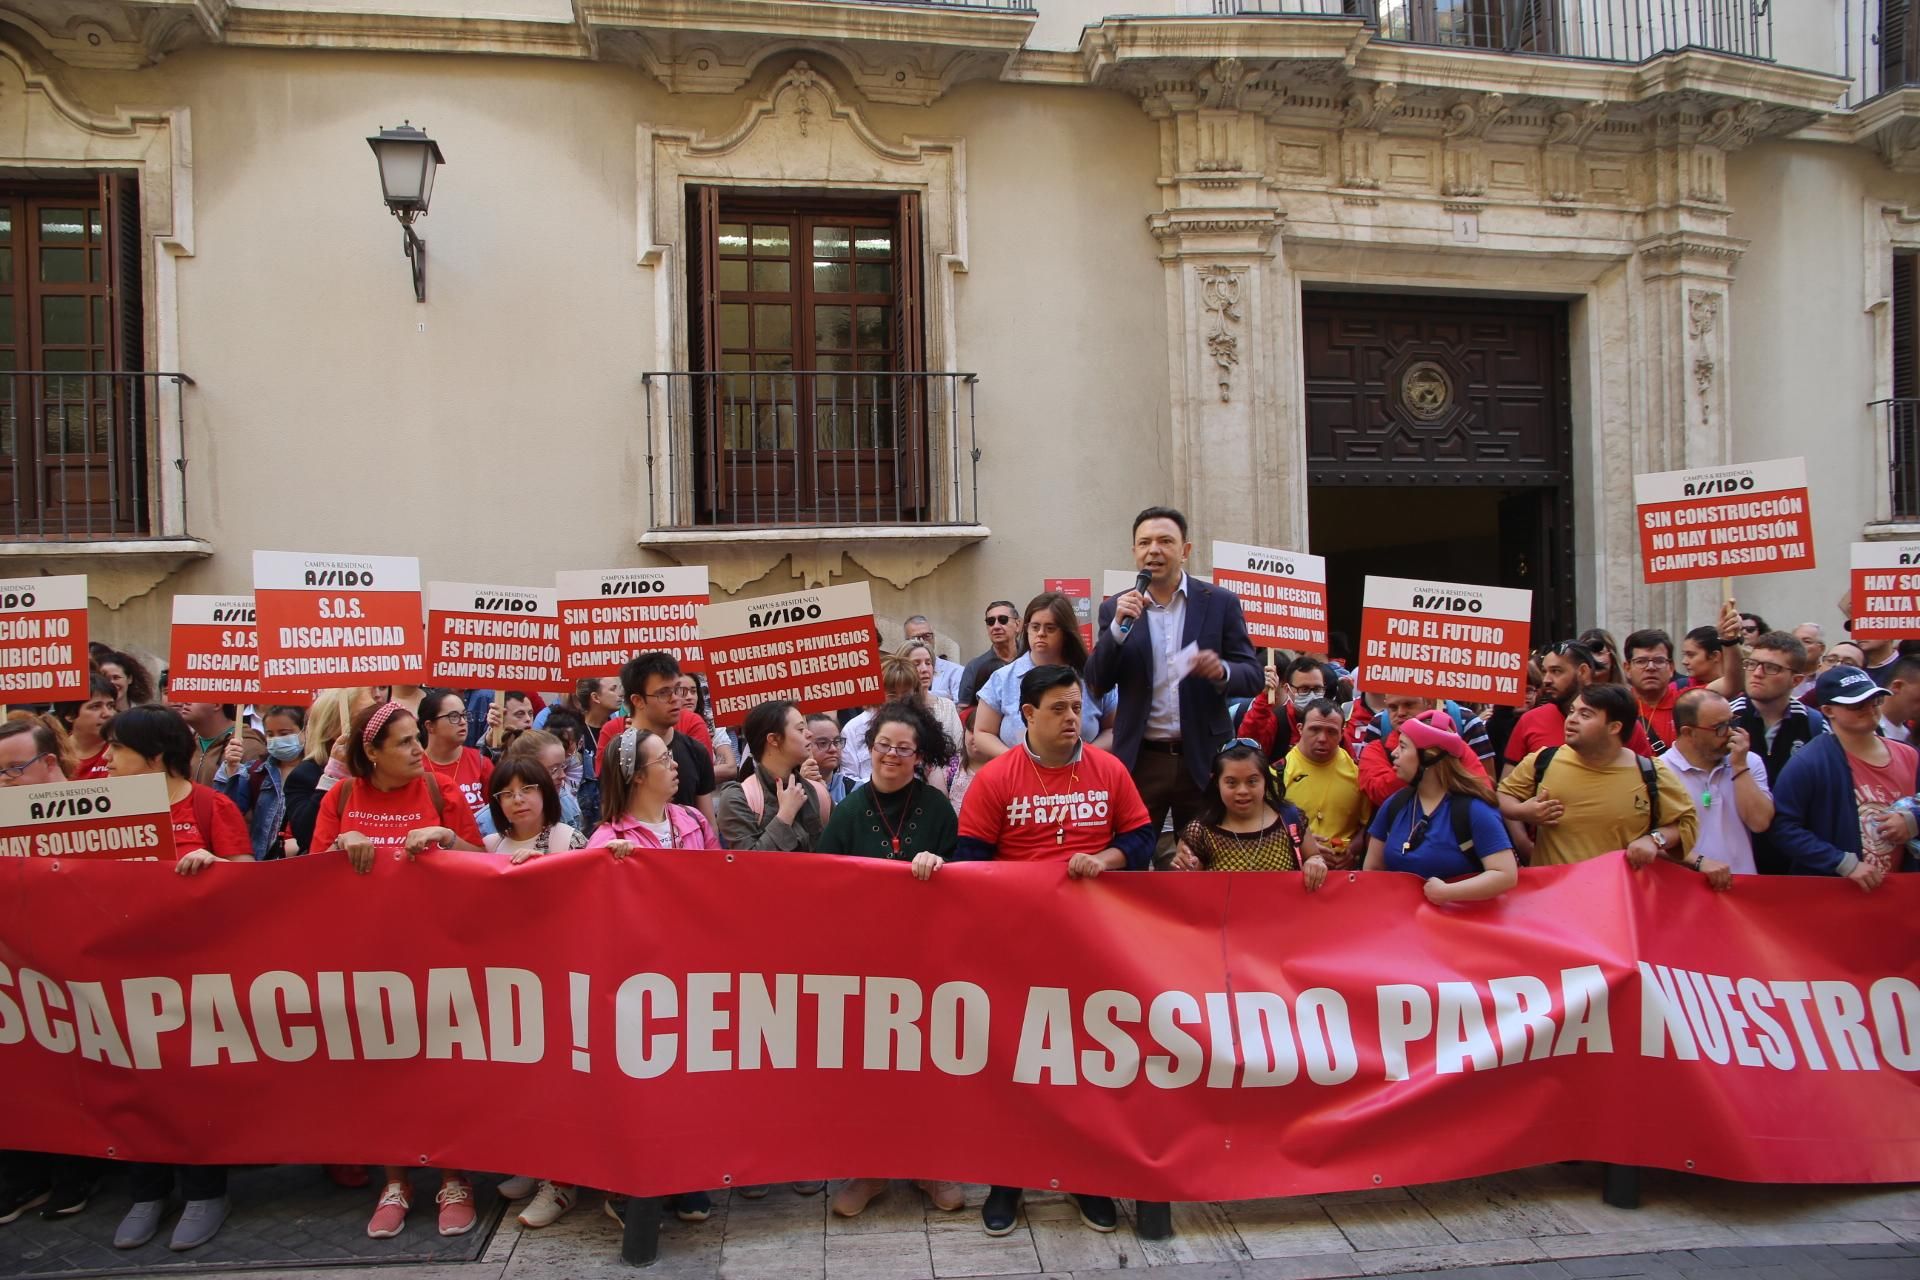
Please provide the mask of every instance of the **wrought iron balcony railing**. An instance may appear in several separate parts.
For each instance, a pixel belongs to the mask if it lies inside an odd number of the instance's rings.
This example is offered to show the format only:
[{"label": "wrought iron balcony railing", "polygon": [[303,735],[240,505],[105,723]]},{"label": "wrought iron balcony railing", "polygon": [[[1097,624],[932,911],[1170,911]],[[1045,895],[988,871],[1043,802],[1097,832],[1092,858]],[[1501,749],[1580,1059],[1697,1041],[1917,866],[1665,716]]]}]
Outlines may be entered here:
[{"label": "wrought iron balcony railing", "polygon": [[1386,40],[1457,48],[1561,56],[1616,63],[1638,63],[1667,52],[1697,49],[1768,61],[1773,59],[1772,0],[1214,0],[1215,13],[1360,18]]},{"label": "wrought iron balcony railing", "polygon": [[1894,521],[1920,520],[1920,399],[1890,399],[1877,402],[1872,406],[1879,414],[1885,443],[1888,472],[1889,516]]},{"label": "wrought iron balcony railing", "polygon": [[969,525],[979,522],[974,373],[809,370],[805,371],[648,372],[642,375],[647,394],[650,525],[660,530],[702,527],[777,528],[865,525]]},{"label": "wrought iron balcony railing", "polygon": [[144,537],[152,531],[151,497],[157,481],[155,444],[163,417],[180,422],[183,388],[193,380],[182,373],[104,371],[0,370],[0,541],[100,541]]},{"label": "wrought iron balcony railing", "polygon": [[1845,105],[1853,107],[1897,89],[1920,83],[1920,4],[1913,0],[1846,0],[1843,10],[1843,73],[1853,78]]}]

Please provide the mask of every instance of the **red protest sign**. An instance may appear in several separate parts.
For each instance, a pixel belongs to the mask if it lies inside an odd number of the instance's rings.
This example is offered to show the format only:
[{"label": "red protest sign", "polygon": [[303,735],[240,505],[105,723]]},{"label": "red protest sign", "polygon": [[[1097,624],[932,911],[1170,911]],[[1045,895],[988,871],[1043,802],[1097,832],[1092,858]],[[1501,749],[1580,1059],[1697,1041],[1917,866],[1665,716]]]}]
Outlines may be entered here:
[{"label": "red protest sign", "polygon": [[714,721],[721,728],[739,725],[753,706],[771,699],[789,699],[808,713],[877,705],[883,699],[875,624],[867,584],[857,583],[744,601],[709,604],[700,611],[700,636],[706,648]]},{"label": "red protest sign", "polygon": [[699,628],[699,610],[711,598],[706,566],[678,566],[662,568],[559,572],[556,576],[563,674],[567,682],[615,675],[638,652],[662,651],[673,655],[683,671],[705,671],[707,663]]},{"label": "red protest sign", "polygon": [[255,602],[251,596],[180,595],[173,602],[167,689],[169,697],[180,701],[217,702],[255,701],[262,695]]},{"label": "red protest sign", "polygon": [[1091,580],[1086,578],[1048,578],[1043,580],[1043,591],[1056,593],[1066,596],[1073,604],[1075,615],[1079,622],[1084,643],[1090,652],[1093,646],[1093,617]]},{"label": "red protest sign", "polygon": [[1850,634],[1857,639],[1901,639],[1920,636],[1920,542],[1853,543],[1851,557]]},{"label": "red protest sign", "polygon": [[1748,575],[1814,568],[1815,564],[1804,459],[1790,459],[1635,476],[1634,487],[1645,582],[1654,583]]},{"label": "red protest sign", "polygon": [[27,695],[27,700],[68,701],[85,699],[88,682],[87,580],[84,574],[0,579],[0,695]]},{"label": "red protest sign", "polygon": [[274,696],[291,689],[305,690],[394,683],[418,685],[426,683],[418,560],[414,558],[255,551],[254,581],[263,692]]},{"label": "red protest sign", "polygon": [[95,860],[173,860],[174,843],[166,781],[159,773],[136,776],[0,788],[0,857],[45,858],[81,858]]},{"label": "red protest sign", "polygon": [[1217,541],[1213,545],[1213,584],[1233,591],[1240,601],[1250,640],[1256,647],[1293,649],[1324,655],[1328,648],[1326,569],[1324,558],[1307,554]]},{"label": "red protest sign", "polygon": [[1365,578],[1359,684],[1370,692],[1436,698],[1453,696],[1468,701],[1523,706],[1530,639],[1531,591],[1371,576]]},{"label": "red protest sign", "polygon": [[567,683],[562,668],[555,590],[440,582],[428,583],[427,651],[430,681],[435,687],[559,690]]}]

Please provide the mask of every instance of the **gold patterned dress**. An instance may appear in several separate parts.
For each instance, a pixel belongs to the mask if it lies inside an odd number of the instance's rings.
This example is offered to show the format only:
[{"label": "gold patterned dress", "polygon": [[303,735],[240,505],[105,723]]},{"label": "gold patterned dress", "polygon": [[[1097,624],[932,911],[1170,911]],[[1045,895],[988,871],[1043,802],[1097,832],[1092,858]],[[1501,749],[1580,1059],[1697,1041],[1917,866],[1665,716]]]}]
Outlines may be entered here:
[{"label": "gold patterned dress", "polygon": [[1200,861],[1203,869],[1223,871],[1297,871],[1301,869],[1294,833],[1286,816],[1276,813],[1271,824],[1257,832],[1239,833],[1196,821],[1189,823],[1180,838]]}]

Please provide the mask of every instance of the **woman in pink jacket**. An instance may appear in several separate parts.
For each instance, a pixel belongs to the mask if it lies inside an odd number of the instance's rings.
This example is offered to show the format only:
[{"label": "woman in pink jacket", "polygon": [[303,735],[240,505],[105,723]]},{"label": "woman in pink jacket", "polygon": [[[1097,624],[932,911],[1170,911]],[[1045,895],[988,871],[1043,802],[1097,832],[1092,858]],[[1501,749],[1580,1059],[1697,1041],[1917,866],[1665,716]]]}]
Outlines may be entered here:
[{"label": "woman in pink jacket", "polygon": [[587,844],[587,849],[605,848],[618,860],[636,849],[659,848],[720,849],[722,845],[709,821],[695,808],[671,803],[678,785],[677,766],[670,749],[657,735],[630,723],[622,732],[608,740],[601,762],[602,820]]}]

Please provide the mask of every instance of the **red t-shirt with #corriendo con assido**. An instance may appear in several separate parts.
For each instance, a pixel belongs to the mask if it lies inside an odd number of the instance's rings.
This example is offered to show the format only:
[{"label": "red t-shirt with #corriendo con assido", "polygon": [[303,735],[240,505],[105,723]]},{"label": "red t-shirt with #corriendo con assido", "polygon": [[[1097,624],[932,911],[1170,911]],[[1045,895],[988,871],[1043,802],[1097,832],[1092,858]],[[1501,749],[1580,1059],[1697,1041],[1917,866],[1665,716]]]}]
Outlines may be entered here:
[{"label": "red t-shirt with #corriendo con assido", "polygon": [[[458,793],[441,786],[441,807],[436,808],[430,774],[424,773],[395,791],[380,791],[365,779],[344,780],[322,798],[309,851],[316,853],[329,851],[341,831],[356,831],[366,836],[377,846],[401,846],[409,832],[424,827],[444,826],[473,847],[484,844],[474,818]],[[340,788],[347,788],[343,811]]]},{"label": "red t-shirt with #corriendo con assido", "polygon": [[969,786],[959,817],[959,836],[992,844],[999,860],[1064,861],[1079,853],[1097,854],[1113,846],[1115,835],[1147,825],[1151,818],[1127,770],[1112,754],[1083,744],[1079,760],[1058,768],[1041,767],[1022,743],[999,755],[979,772]]}]

